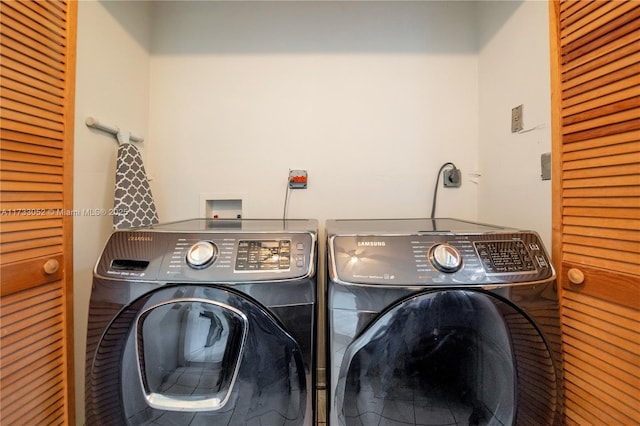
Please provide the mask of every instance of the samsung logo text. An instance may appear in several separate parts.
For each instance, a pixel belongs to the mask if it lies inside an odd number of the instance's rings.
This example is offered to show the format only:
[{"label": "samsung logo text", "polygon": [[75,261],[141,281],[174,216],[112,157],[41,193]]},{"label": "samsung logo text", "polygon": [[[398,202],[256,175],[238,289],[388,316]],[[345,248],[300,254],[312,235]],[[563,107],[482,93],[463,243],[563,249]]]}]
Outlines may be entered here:
[{"label": "samsung logo text", "polygon": [[129,236],[128,239],[128,241],[137,241],[152,242],[153,240],[153,238],[149,236]]},{"label": "samsung logo text", "polygon": [[357,244],[358,247],[382,247],[386,246],[386,242],[384,241],[358,241]]}]

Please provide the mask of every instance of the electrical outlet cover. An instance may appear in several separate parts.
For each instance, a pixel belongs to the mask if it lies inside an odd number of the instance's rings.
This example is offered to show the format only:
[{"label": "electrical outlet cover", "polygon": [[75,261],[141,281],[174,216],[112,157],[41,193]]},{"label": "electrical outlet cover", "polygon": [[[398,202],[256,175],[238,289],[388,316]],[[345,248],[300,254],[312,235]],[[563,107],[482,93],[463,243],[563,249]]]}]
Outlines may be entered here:
[{"label": "electrical outlet cover", "polygon": [[461,174],[459,168],[454,170],[445,170],[443,174],[443,183],[444,187],[456,188],[461,186]]},{"label": "electrical outlet cover", "polygon": [[523,105],[520,105],[512,109],[511,132],[515,133],[523,130]]},{"label": "electrical outlet cover", "polygon": [[307,184],[308,178],[306,170],[289,170],[289,189],[307,189]]}]

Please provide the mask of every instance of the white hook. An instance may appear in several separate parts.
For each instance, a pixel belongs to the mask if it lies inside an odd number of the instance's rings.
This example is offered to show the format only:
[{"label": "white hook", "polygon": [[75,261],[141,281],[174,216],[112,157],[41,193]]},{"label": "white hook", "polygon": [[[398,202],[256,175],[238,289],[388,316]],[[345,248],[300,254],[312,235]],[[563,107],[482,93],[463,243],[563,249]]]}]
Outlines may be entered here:
[{"label": "white hook", "polygon": [[118,129],[116,135],[119,145],[121,146],[127,143],[129,143],[130,137],[130,132]]}]

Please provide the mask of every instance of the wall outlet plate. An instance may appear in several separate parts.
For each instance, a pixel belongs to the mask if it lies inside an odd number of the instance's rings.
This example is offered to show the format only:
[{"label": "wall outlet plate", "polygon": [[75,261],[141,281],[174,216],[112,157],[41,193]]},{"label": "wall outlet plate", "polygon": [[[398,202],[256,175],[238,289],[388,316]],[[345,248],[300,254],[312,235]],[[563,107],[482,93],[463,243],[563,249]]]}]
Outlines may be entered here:
[{"label": "wall outlet plate", "polygon": [[523,130],[523,105],[520,105],[512,109],[511,128],[511,133],[515,133]]},{"label": "wall outlet plate", "polygon": [[460,169],[455,169],[445,170],[443,173],[443,183],[444,187],[456,188],[461,186],[461,174]]},{"label": "wall outlet plate", "polygon": [[541,179],[544,180],[551,180],[551,153],[547,152],[549,153],[545,153],[541,154]]},{"label": "wall outlet plate", "polygon": [[307,184],[308,178],[306,170],[289,170],[289,189],[307,189]]}]

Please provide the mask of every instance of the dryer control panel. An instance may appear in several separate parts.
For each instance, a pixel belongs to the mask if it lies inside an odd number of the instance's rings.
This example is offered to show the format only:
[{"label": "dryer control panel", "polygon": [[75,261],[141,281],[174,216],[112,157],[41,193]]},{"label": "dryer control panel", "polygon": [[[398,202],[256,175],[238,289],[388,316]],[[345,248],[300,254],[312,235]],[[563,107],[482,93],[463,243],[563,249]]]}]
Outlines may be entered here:
[{"label": "dryer control panel", "polygon": [[496,284],[524,283],[552,279],[555,275],[547,254],[538,235],[534,232],[464,234],[432,233],[413,235],[336,235],[329,238],[329,272],[331,280],[348,284],[399,286],[416,285],[471,285],[484,286]]}]

